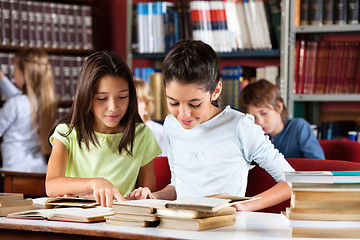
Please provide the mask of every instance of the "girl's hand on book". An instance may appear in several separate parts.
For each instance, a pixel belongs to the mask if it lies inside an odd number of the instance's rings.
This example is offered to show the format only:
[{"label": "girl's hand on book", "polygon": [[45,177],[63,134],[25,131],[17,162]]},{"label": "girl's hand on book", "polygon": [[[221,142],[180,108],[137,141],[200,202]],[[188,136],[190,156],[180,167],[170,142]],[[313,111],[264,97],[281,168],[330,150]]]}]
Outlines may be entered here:
[{"label": "girl's hand on book", "polygon": [[149,199],[155,199],[155,198],[152,194],[149,188],[148,187],[142,188],[144,187],[138,187],[140,188],[136,189],[130,193],[126,195],[126,199],[129,200]]},{"label": "girl's hand on book", "polygon": [[112,207],[112,203],[115,198],[118,201],[125,201],[125,199],[120,193],[116,187],[110,182],[107,180],[103,178],[97,178],[93,180],[91,184],[93,191],[93,195],[95,199],[101,206],[106,207]]}]

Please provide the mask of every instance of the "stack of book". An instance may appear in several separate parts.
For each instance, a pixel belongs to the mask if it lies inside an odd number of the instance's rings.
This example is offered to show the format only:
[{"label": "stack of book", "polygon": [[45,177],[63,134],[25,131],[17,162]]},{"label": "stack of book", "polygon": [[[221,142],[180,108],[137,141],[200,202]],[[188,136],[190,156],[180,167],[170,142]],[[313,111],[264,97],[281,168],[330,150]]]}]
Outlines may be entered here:
[{"label": "stack of book", "polygon": [[287,208],[285,213],[286,219],[291,228],[293,237],[312,237],[355,238],[360,237],[360,171],[305,171],[301,172],[285,173],[285,180],[291,185],[292,189],[291,203],[289,208]]},{"label": "stack of book", "polygon": [[143,200],[138,200],[118,202],[113,202],[112,210],[115,214],[112,216],[106,218],[106,223],[111,224],[126,226],[145,227],[156,226],[159,224],[159,220],[156,214],[156,208],[164,208],[166,201],[153,199],[145,199]]},{"label": "stack of book", "polygon": [[7,215],[10,213],[28,210],[33,209],[33,202],[31,198],[24,199],[24,197],[22,193],[0,193],[0,216],[2,217]]},{"label": "stack of book", "polygon": [[197,231],[233,225],[236,221],[236,209],[230,206],[230,199],[210,198],[182,198],[165,204],[165,208],[158,209],[158,216],[160,220],[159,228],[165,228],[187,230],[193,230]]}]

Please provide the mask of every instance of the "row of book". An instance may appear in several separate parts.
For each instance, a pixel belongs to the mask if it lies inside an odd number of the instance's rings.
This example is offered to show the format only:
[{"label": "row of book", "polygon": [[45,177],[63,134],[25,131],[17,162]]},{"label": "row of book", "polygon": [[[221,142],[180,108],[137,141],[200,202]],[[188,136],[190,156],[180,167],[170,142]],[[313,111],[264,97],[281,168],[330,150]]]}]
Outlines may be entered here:
[{"label": "row of book", "polygon": [[134,5],[133,22],[133,51],[141,53],[163,53],[169,50],[175,42],[181,39],[191,39],[201,40],[212,46],[216,52],[229,52],[247,49],[265,49],[278,48],[280,45],[280,31],[281,19],[280,2],[276,0],[270,0],[265,2],[260,0],[244,1],[239,0],[233,1],[214,0],[208,1],[197,1],[181,0],[175,4],[168,2],[159,2],[139,3]]},{"label": "row of book", "polygon": [[232,109],[240,110],[239,103],[239,98],[241,90],[249,83],[261,79],[265,79],[277,86],[277,80],[279,76],[279,66],[269,65],[262,67],[248,67],[237,65],[233,65],[231,66],[223,66],[221,69],[222,90],[221,97],[221,104],[224,106],[230,105]]},{"label": "row of book", "polygon": [[297,13],[295,25],[321,25],[344,24],[359,24],[359,0],[297,0],[296,6],[297,8],[296,14]]},{"label": "row of book", "polygon": [[353,94],[360,93],[360,72],[359,68],[360,48],[359,42],[334,42],[297,40],[296,45],[294,87],[293,92],[300,94]]},{"label": "row of book", "polygon": [[133,8],[133,49],[140,53],[165,53],[180,39],[179,36],[178,11],[177,13],[174,3],[160,1],[158,2],[144,2],[135,4]]},{"label": "row of book", "polygon": [[[72,101],[75,95],[76,85],[78,77],[82,64],[85,60],[85,57],[75,56],[49,55],[50,64],[51,64],[54,76],[54,88],[57,100],[60,101]],[[0,68],[3,73],[11,79],[14,74],[13,62],[14,58],[14,53],[0,53]]]},{"label": "row of book", "polygon": [[292,188],[290,207],[286,209],[285,216],[285,220],[289,225],[291,229],[293,237],[333,238],[360,238],[360,171],[303,171],[299,171],[285,174],[285,179]]},{"label": "row of book", "polygon": [[93,20],[91,6],[83,4],[69,4],[53,2],[39,1],[28,1],[0,0],[0,45],[20,46],[39,47],[52,48],[89,50],[93,49]]}]

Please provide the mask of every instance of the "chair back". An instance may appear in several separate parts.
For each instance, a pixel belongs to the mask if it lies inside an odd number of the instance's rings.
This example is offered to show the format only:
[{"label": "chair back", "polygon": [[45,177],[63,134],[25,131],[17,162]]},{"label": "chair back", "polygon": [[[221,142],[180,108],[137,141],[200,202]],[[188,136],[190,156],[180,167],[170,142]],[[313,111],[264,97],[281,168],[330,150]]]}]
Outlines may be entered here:
[{"label": "chair back", "polygon": [[168,162],[168,158],[166,157],[157,157],[154,159],[154,163],[156,182],[156,191],[158,191],[162,189],[167,186],[170,182],[171,178],[171,174],[170,169]]},{"label": "chair back", "polygon": [[346,140],[338,139],[334,139],[330,140],[319,140],[319,143],[323,150],[325,155],[326,160],[342,160],[356,162],[360,162],[360,143],[355,141]]},{"label": "chair back", "polygon": [[[360,171],[360,163],[335,160],[327,161],[329,160],[311,159],[293,158],[286,159],[292,167],[297,171]],[[274,186],[276,182],[266,171],[258,166],[255,167],[249,171],[247,188],[245,196],[253,196],[265,191],[270,188]],[[285,208],[290,206],[290,199],[281,203],[271,207],[261,210],[261,212],[279,213],[285,210]]]}]

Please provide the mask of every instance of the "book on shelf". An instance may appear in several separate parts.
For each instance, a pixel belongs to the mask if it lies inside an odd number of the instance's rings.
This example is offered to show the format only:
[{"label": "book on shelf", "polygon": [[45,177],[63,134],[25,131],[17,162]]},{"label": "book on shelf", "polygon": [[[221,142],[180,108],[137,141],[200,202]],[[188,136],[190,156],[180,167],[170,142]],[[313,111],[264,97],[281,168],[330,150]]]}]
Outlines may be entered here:
[{"label": "book on shelf", "polygon": [[360,171],[296,171],[294,172],[286,172],[285,175],[285,181],[290,182],[303,182],[308,183],[312,182],[317,183],[360,183]]},{"label": "book on shelf", "polygon": [[359,6],[360,4],[358,0],[347,0],[347,23],[350,24],[359,24]]},{"label": "book on shelf", "polygon": [[347,0],[334,0],[334,24],[340,24],[342,25],[347,23]]},{"label": "book on shelf", "polygon": [[105,221],[105,216],[110,216],[114,214],[109,208],[101,207],[86,208],[72,207],[68,207],[64,208],[44,209],[29,210],[21,212],[11,213],[7,215],[7,218],[30,219],[38,219],[58,221],[79,222],[98,222]]},{"label": "book on shelf", "polygon": [[159,225],[159,228],[166,228],[184,230],[189,230],[198,231],[228,226],[233,225],[236,223],[236,215],[234,214],[229,214],[231,215],[226,215],[210,217],[202,218],[173,218],[161,217]]},{"label": "book on shelf", "polygon": [[312,25],[322,25],[323,23],[323,10],[324,12],[323,5],[323,0],[312,0],[310,1],[309,2],[309,17],[309,24]]},{"label": "book on shelf", "polygon": [[33,209],[33,202],[31,198],[25,198],[24,200],[24,197],[22,193],[0,193],[0,216],[5,216],[10,213],[28,210]]},{"label": "book on shelf", "polygon": [[310,0],[301,0],[300,9],[300,25],[308,25],[309,23],[309,4]]},{"label": "book on shelf", "polygon": [[334,23],[334,10],[333,12],[334,6],[334,0],[323,0],[323,10],[324,8],[323,15],[323,24],[326,25],[330,25]]}]

